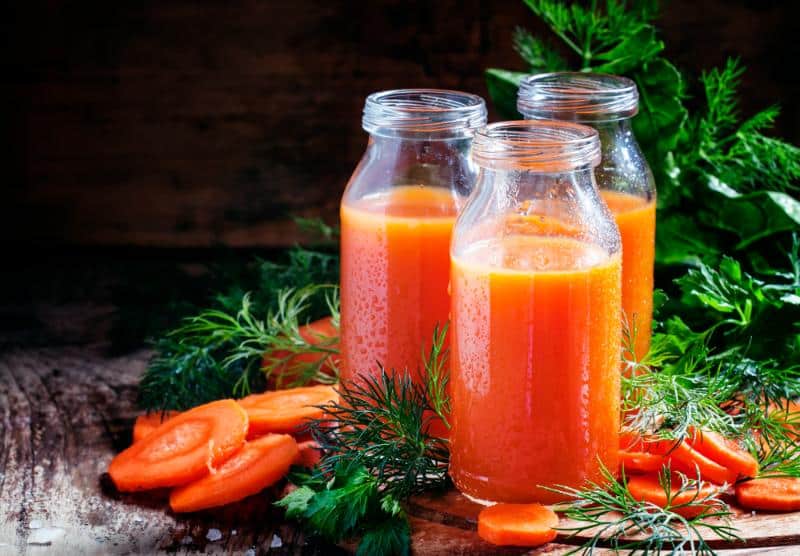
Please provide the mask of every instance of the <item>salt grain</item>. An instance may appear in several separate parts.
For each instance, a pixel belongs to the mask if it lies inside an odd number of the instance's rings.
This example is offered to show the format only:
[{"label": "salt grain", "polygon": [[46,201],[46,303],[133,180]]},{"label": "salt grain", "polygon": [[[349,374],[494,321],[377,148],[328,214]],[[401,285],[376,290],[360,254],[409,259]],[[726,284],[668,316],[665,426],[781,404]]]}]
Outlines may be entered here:
[{"label": "salt grain", "polygon": [[256,550],[252,548],[250,548],[245,552],[244,556],[256,556]]},{"label": "salt grain", "polygon": [[193,543],[193,539],[192,537],[187,535],[181,540],[181,544],[184,545],[189,545]]},{"label": "salt grain", "polygon": [[208,530],[206,537],[206,539],[210,541],[211,542],[219,541],[223,536],[220,530],[215,528],[213,528]]},{"label": "salt grain", "polygon": [[282,540],[277,534],[273,534],[270,545],[270,548],[278,548],[282,546]]},{"label": "salt grain", "polygon": [[42,521],[37,519],[34,519],[29,522],[29,529],[39,529],[43,527],[43,525]]}]

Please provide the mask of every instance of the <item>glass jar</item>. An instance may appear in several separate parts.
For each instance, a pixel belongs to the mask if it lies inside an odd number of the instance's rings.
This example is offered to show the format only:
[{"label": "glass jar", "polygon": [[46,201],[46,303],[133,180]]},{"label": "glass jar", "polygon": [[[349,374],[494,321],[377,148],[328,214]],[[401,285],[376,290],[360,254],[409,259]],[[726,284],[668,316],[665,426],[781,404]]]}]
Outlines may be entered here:
[{"label": "glass jar", "polygon": [[388,370],[408,369],[412,376],[418,376],[422,352],[430,349],[435,325],[445,325],[449,318],[449,244],[456,215],[473,188],[477,171],[469,156],[474,131],[486,124],[486,108],[482,97],[457,91],[417,89],[378,92],[367,97],[363,114],[363,127],[370,135],[366,151],[348,184],[341,201],[341,377],[346,380],[377,374],[381,365]]},{"label": "glass jar", "polygon": [[472,154],[480,169],[476,190],[456,222],[451,250],[452,319],[450,473],[458,490],[477,501],[552,503],[562,498],[542,487],[559,484],[578,488],[587,480],[601,480],[599,460],[613,473],[617,470],[620,396],[621,285],[620,237],[616,224],[597,191],[592,170],[601,160],[598,132],[588,127],[566,122],[518,121],[492,124],[476,134]]},{"label": "glass jar", "polygon": [[655,249],[656,193],[653,175],[631,129],[631,119],[638,112],[638,92],[634,81],[623,77],[601,74],[564,72],[529,76],[522,81],[518,95],[518,108],[525,118],[572,121],[591,126],[599,132],[603,159],[594,172],[604,200],[614,214],[620,231],[623,249],[623,310],[627,329],[631,336],[625,340],[626,347],[633,345],[636,359],[640,361],[649,350],[653,304],[653,278]]}]

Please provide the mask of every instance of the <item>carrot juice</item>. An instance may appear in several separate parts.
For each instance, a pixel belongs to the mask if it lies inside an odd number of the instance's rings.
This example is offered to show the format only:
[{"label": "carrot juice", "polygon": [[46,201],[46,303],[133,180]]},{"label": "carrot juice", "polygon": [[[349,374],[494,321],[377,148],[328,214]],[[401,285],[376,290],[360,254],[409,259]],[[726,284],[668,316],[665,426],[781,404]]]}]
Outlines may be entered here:
[{"label": "carrot juice", "polygon": [[634,336],[635,360],[641,360],[649,350],[651,335],[651,323],[653,307],[653,281],[655,245],[656,208],[654,200],[630,194],[608,190],[601,190],[601,196],[613,214],[619,229],[622,243],[622,302],[623,312],[628,328]]},{"label": "carrot juice", "polygon": [[450,386],[453,400],[450,473],[459,491],[480,501],[553,503],[564,498],[542,487],[558,484],[579,487],[587,480],[600,481],[600,460],[613,474],[617,468],[619,416],[620,275],[620,255],[571,237],[524,235],[504,235],[475,242],[452,256],[452,361]]},{"label": "carrot juice", "polygon": [[389,369],[400,371],[407,368],[412,375],[417,376],[423,351],[429,349],[435,325],[444,325],[449,319],[450,303],[448,291],[449,273],[449,245],[457,210],[455,193],[448,188],[409,185],[392,187],[382,192],[353,201],[345,200],[341,208],[341,284],[342,292],[341,321],[342,379],[351,379],[367,374],[375,375],[379,372],[378,363]]}]

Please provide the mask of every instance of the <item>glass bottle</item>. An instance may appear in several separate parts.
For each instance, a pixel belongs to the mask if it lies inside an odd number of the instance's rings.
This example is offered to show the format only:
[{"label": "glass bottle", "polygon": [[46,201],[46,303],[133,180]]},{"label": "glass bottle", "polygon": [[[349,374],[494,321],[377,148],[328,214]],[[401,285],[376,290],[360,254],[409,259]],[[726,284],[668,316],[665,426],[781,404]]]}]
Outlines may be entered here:
[{"label": "glass bottle", "polygon": [[592,169],[600,162],[600,146],[596,130],[568,122],[519,121],[494,123],[476,134],[472,154],[480,169],[475,191],[457,220],[451,246],[451,389],[450,474],[459,491],[478,501],[551,503],[561,498],[541,487],[559,484],[576,487],[601,478],[599,460],[614,474],[617,468],[620,397],[621,284],[620,238],[617,226],[597,190]]},{"label": "glass bottle", "polygon": [[445,325],[449,318],[449,247],[452,229],[457,213],[472,190],[477,171],[469,156],[474,131],[486,124],[486,108],[482,97],[457,91],[422,89],[380,91],[367,97],[363,114],[363,128],[370,136],[366,151],[347,185],[341,204],[341,322],[342,378],[346,380],[378,374],[378,363],[388,370],[407,370],[417,378],[423,350],[429,351],[435,325]]},{"label": "glass bottle", "polygon": [[655,249],[656,193],[653,175],[631,129],[631,119],[638,112],[638,90],[633,80],[613,75],[564,72],[529,76],[521,84],[518,95],[518,108],[525,118],[572,121],[591,126],[599,132],[601,144],[602,162],[595,170],[595,176],[603,198],[615,216],[621,235],[623,250],[623,309],[627,328],[632,336],[625,339],[626,347],[635,346],[635,355],[638,361],[648,352],[650,343],[653,296],[653,273]]}]

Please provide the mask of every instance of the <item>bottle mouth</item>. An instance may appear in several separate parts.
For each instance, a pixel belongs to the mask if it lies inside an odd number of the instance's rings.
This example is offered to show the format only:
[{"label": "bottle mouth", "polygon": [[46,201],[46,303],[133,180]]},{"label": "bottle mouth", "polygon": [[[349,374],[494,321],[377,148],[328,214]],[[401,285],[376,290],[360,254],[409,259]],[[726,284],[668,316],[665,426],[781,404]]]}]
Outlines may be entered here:
[{"label": "bottle mouth", "polygon": [[519,170],[543,173],[560,173],[595,167],[600,163],[601,154],[599,136],[597,131],[591,127],[569,122],[542,120],[520,120],[490,124],[476,133],[473,143],[473,157],[477,164],[486,168],[509,170]]},{"label": "bottle mouth", "polygon": [[631,118],[638,112],[638,91],[635,83],[626,77],[595,73],[565,72],[530,75],[523,79],[519,88],[516,107],[525,118],[540,119],[552,119],[582,122],[608,122]]},{"label": "bottle mouth", "polygon": [[364,130],[372,134],[390,136],[413,134],[431,134],[444,137],[463,136],[471,136],[478,129],[486,125],[487,113],[485,102],[480,96],[459,91],[430,89],[400,89],[377,92],[369,95],[366,100],[363,113],[362,126]]}]

